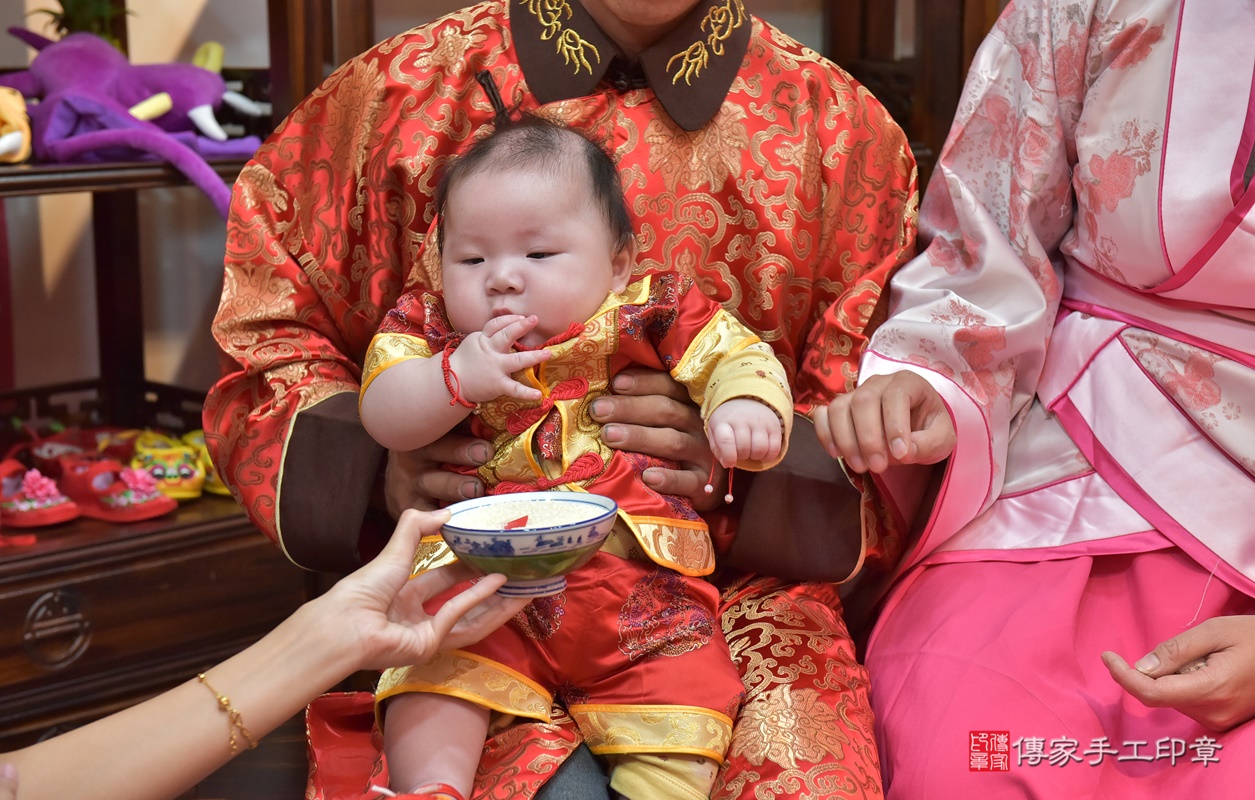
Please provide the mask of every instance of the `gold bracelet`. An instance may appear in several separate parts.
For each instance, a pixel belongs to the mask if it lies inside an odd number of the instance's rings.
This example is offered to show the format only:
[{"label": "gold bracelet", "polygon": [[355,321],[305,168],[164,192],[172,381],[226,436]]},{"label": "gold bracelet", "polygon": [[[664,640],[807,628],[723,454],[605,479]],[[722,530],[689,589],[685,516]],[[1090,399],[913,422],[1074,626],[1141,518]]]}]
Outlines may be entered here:
[{"label": "gold bracelet", "polygon": [[258,743],[252,736],[248,729],[243,723],[242,714],[232,706],[230,699],[216,690],[208,681],[205,673],[199,673],[196,679],[214,694],[220,710],[227,714],[230,726],[229,733],[229,743],[231,755],[236,755],[239,749],[236,732],[238,732],[248,744],[248,749],[255,749]]}]

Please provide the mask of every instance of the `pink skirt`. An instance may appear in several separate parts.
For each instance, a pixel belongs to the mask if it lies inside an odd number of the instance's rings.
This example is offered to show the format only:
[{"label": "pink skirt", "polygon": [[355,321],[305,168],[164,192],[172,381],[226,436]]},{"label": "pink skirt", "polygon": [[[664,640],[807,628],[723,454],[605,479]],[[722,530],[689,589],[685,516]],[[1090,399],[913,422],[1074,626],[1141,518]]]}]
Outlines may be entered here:
[{"label": "pink skirt", "polygon": [[1255,722],[1217,735],[1172,709],[1149,709],[1125,694],[1111,678],[1099,655],[1111,649],[1132,663],[1162,641],[1209,617],[1255,613],[1255,600],[1221,582],[1175,547],[1151,552],[1077,557],[1029,563],[991,561],[936,564],[919,568],[894,590],[893,607],[874,632],[867,657],[886,794],[889,799],[996,798],[1248,798],[1253,796],[1251,763],[1255,763]]}]

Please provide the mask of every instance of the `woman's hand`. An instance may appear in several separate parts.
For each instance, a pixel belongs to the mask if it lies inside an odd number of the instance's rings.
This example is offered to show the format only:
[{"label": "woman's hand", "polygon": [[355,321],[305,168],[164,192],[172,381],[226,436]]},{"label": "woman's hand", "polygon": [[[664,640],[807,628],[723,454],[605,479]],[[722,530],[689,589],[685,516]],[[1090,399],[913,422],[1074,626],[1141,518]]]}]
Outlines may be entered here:
[{"label": "woman's hand", "polygon": [[375,560],[343,579],[323,596],[309,605],[329,609],[330,624],[355,633],[358,641],[350,645],[360,657],[359,669],[379,669],[405,664],[421,663],[440,650],[453,649],[474,643],[509,619],[529,602],[525,599],[500,597],[494,593],[506,580],[501,574],[484,577],[450,600],[433,616],[424,611],[424,602],[455,585],[473,577],[471,570],[459,564],[432,570],[410,579],[414,556],[423,535],[436,533],[448,517],[448,513],[411,511],[404,512],[389,543]]},{"label": "woman's hand", "polygon": [[1148,707],[1169,707],[1181,712],[1213,731],[1224,731],[1255,718],[1255,616],[1245,615],[1209,619],[1160,644],[1131,667],[1121,656],[1109,651],[1101,655],[1114,680],[1130,694]]},{"label": "woman's hand", "polygon": [[399,519],[404,511],[410,509],[429,511],[434,509],[440,504],[478,497],[484,493],[484,485],[478,478],[448,471],[441,468],[445,464],[477,467],[487,462],[491,455],[491,446],[489,442],[462,434],[450,433],[422,449],[411,451],[389,451],[384,482],[387,512],[395,519]]},{"label": "woman's hand", "polygon": [[913,372],[903,371],[888,375],[872,376],[851,392],[838,395],[826,409],[818,409],[813,416],[817,434],[824,447],[833,458],[843,458],[847,467],[858,473],[869,471],[878,473],[895,464],[935,464],[949,457],[955,447],[956,435],[949,412],[941,397],[928,381]]},{"label": "woman's hand", "polygon": [[602,425],[602,441],[611,448],[674,461],[680,465],[678,469],[651,467],[645,470],[641,478],[656,491],[690,498],[698,510],[709,510],[717,505],[725,494],[726,472],[716,465],[713,483],[716,491],[708,494],[703,489],[709,481],[714,460],[699,411],[692,403],[686,389],[665,372],[633,367],[620,373],[612,381],[611,388],[614,394],[601,397],[592,402],[591,413],[594,420]]}]

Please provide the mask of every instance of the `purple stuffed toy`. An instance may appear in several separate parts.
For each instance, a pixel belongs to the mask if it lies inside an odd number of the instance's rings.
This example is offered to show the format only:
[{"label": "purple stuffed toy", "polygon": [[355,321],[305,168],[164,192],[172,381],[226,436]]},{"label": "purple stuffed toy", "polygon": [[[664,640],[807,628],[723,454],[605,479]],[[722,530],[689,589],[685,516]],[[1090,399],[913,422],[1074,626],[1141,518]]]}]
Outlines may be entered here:
[{"label": "purple stuffed toy", "polygon": [[[256,113],[259,109],[244,97],[228,91],[219,73],[190,64],[133,65],[115,48],[95,34],[71,33],[57,43],[23,29],[11,28],[9,32],[39,51],[28,70],[0,75],[0,86],[9,86],[40,102],[29,104],[35,158],[44,162],[124,161],[155,157],[169,162],[207,195],[225,219],[229,210],[230,188],[206,162],[207,158],[242,159],[250,157],[261,144],[257,136],[228,140],[214,117],[214,110],[225,100],[246,113]],[[138,118],[131,109],[160,96],[167,110],[153,121]]]}]

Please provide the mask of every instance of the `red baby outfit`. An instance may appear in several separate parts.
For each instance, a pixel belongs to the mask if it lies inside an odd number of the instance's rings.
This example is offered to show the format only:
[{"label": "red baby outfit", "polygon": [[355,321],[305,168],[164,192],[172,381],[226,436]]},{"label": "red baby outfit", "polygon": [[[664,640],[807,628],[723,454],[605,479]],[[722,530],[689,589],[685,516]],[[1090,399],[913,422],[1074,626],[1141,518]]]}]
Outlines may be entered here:
[{"label": "red baby outfit", "polygon": [[[506,714],[550,721],[554,698],[562,700],[594,753],[690,753],[722,760],[730,741],[733,719],[744,690],[718,623],[718,592],[699,577],[714,570],[714,553],[707,526],[686,498],[660,494],[640,480],[643,470],[661,461],[606,447],[588,411],[593,400],[607,393],[613,376],[630,365],[665,370],[687,387],[705,419],[721,402],[748,395],[772,407],[784,422],[786,441],[793,408],[784,370],[769,348],[724,309],[676,273],[656,273],[634,280],[622,294],[610,294],[588,322],[545,344],[551,359],[514,376],[542,390],[540,402],[504,397],[478,405],[472,424],[474,434],[493,443],[494,457],[477,470],[490,492],[542,489],[591,492],[612,497],[619,505],[619,524],[601,553],[567,578],[567,590],[553,597],[536,599],[517,618],[476,645],[440,655],[425,664],[388,671],[380,682],[377,701],[413,690],[453,695]],[[366,356],[362,391],[384,370],[406,360],[440,354],[457,335],[448,322],[439,293],[405,293],[386,317]],[[440,537],[432,537],[418,556],[417,570],[453,560]],[[738,466],[760,470],[773,465],[751,461]]]}]

